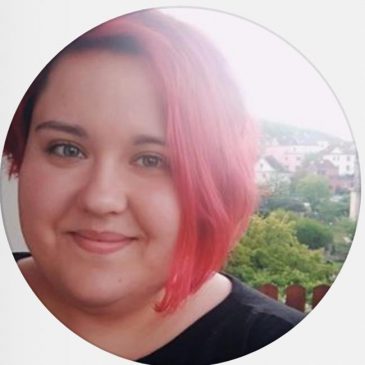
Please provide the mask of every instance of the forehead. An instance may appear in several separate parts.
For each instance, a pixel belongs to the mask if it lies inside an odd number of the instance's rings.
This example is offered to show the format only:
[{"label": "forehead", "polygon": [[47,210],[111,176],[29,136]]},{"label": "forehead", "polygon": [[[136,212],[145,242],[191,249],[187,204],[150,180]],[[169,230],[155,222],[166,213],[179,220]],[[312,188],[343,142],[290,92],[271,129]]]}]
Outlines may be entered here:
[{"label": "forehead", "polygon": [[35,106],[33,119],[69,119],[74,122],[83,122],[97,119],[105,122],[126,119],[135,121],[148,120],[152,125],[163,120],[161,96],[158,91],[156,78],[146,61],[138,56],[104,50],[88,50],[79,52],[73,52],[60,57],[51,70],[44,88]]}]

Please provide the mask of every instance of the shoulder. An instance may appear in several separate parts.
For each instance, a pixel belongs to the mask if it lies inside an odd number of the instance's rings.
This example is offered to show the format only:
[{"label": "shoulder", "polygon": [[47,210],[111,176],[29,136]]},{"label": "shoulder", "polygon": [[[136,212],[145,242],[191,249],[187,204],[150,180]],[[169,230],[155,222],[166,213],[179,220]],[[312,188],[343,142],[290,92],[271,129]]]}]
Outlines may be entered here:
[{"label": "shoulder", "polygon": [[23,259],[31,257],[31,254],[28,252],[14,252],[13,255],[14,258],[17,262]]},{"label": "shoulder", "polygon": [[302,313],[273,300],[242,283],[234,277],[225,274],[231,283],[231,290],[226,298],[196,321],[182,333],[165,346],[139,361],[139,362],[152,364],[171,363],[178,365],[188,364],[195,365],[203,365],[223,362],[238,358],[257,350],[271,343],[289,331],[304,317]]},{"label": "shoulder", "polygon": [[231,291],[227,298],[204,316],[190,328],[190,340],[196,343],[196,338],[200,338],[200,350],[196,350],[193,363],[199,364],[218,363],[238,358],[264,347],[282,336],[289,331],[304,318],[304,314],[270,298],[246,285],[230,275],[224,274],[231,281],[232,287]]},{"label": "shoulder", "polygon": [[262,315],[275,317],[285,322],[296,324],[299,321],[304,317],[303,313],[271,298],[239,281],[238,279],[228,274],[223,274],[232,282],[232,290],[229,299],[236,303],[236,306],[246,310],[253,315],[258,316]]},{"label": "shoulder", "polygon": [[227,320],[226,331],[229,326],[240,340],[237,344],[237,349],[248,353],[255,351],[271,343],[289,331],[303,319],[305,315],[298,311],[270,298],[254,289],[249,287],[232,276],[225,274],[232,281],[232,291],[230,295],[227,299],[230,303],[230,324]]}]

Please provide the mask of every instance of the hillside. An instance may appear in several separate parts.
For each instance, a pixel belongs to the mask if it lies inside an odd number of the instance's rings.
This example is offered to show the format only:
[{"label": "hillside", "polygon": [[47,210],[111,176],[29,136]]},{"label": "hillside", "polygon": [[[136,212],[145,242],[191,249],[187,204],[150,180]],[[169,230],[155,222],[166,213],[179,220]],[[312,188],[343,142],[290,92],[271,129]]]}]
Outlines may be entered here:
[{"label": "hillside", "polygon": [[319,141],[327,141],[331,144],[337,144],[343,142],[341,139],[332,136],[322,132],[314,130],[297,127],[286,124],[278,123],[267,121],[261,121],[260,124],[261,131],[264,141],[270,141],[276,139],[278,143],[283,145],[290,144],[314,144]]}]

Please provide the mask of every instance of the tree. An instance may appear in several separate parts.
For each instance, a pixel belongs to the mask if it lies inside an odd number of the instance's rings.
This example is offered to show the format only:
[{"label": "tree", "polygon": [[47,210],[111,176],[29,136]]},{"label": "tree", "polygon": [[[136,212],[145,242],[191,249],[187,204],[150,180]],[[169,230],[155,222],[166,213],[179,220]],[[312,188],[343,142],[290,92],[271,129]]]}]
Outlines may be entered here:
[{"label": "tree", "polygon": [[347,217],[349,213],[350,203],[347,194],[341,200],[337,202],[331,201],[325,201],[320,204],[317,209],[318,218],[322,221],[328,223],[334,223],[342,218]]},{"label": "tree", "polygon": [[276,196],[272,196],[261,200],[260,207],[260,213],[266,214],[272,211],[279,209],[286,209],[284,210],[300,213],[304,213],[308,210],[304,203],[297,198],[289,197],[291,196],[284,197]]},{"label": "tree", "polygon": [[332,259],[341,262],[345,260],[351,246],[352,241],[356,230],[356,222],[347,218],[342,218],[336,222],[333,226],[332,230],[334,235],[334,241],[331,248],[331,253]]},{"label": "tree", "polygon": [[310,249],[327,248],[333,243],[334,236],[330,228],[319,222],[315,220],[308,218],[302,218],[297,221],[296,226],[296,235],[300,243],[307,245]]},{"label": "tree", "polygon": [[295,193],[302,198],[308,202],[309,202],[313,211],[317,211],[319,206],[324,202],[328,201],[331,194],[328,180],[325,177],[316,175],[308,175],[296,181],[295,189]]},{"label": "tree", "polygon": [[272,283],[278,286],[282,290],[291,284],[300,284],[310,290],[316,285],[325,283],[330,284],[336,275],[336,267],[330,263],[326,262],[324,254],[322,250],[311,250],[306,246],[300,243],[296,237],[295,220],[289,215],[282,211],[270,213],[266,218],[257,215],[252,218],[249,229],[233,251],[225,269],[232,274],[254,287],[267,283]]}]

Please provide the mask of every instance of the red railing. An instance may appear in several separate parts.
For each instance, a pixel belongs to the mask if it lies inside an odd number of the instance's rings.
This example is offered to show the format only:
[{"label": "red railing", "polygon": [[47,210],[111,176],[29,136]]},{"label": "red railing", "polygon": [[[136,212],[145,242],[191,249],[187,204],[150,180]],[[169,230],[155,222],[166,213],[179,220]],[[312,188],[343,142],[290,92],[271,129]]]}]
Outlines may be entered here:
[{"label": "red railing", "polygon": [[[306,311],[306,289],[302,286],[297,284],[293,284],[286,288],[285,293],[285,304],[289,306],[304,312]],[[313,290],[311,301],[311,310],[317,305],[327,292],[330,287],[331,286],[323,284],[315,287]],[[277,286],[272,284],[265,284],[258,288],[259,291],[272,298],[278,300],[279,295],[279,291]]]}]

